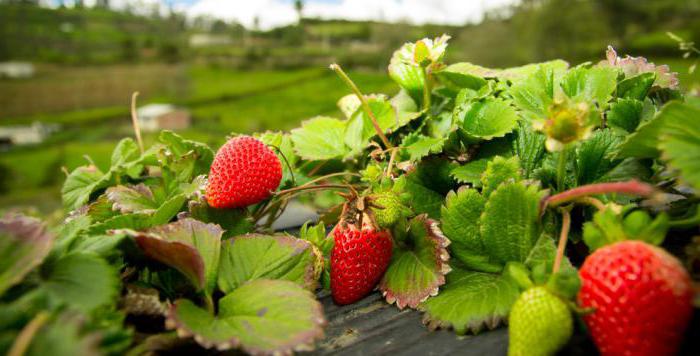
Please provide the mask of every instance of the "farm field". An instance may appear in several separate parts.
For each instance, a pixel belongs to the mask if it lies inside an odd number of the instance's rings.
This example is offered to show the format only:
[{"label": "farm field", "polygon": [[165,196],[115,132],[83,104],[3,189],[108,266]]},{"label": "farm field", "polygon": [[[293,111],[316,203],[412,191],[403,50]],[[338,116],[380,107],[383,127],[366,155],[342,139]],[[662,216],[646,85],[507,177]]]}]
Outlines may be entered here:
[{"label": "farm field", "polygon": [[[80,90],[81,105],[74,103],[73,110],[52,112],[56,105],[50,101],[39,101],[32,108],[48,112],[15,117],[4,117],[6,111],[0,112],[0,120],[8,124],[29,124],[35,121],[60,124],[64,128],[40,145],[16,148],[0,154],[0,168],[9,172],[6,183],[7,191],[0,194],[0,208],[15,206],[35,206],[45,213],[60,207],[60,185],[65,177],[61,167],[71,170],[85,163],[86,152],[99,168],[107,168],[111,150],[118,139],[132,134],[129,116],[129,98],[132,90],[140,90],[138,84],[142,83],[153,90],[147,91],[139,103],[156,102],[175,103],[190,110],[193,116],[193,126],[180,132],[184,137],[208,143],[214,147],[220,145],[229,133],[249,133],[270,130],[285,130],[297,126],[301,120],[321,114],[335,116],[340,114],[335,102],[348,90],[328,68],[308,68],[293,70],[264,70],[236,71],[198,66],[176,67],[165,65],[152,65],[150,77],[134,81],[128,78],[149,72],[142,67],[130,68],[119,66],[102,67],[102,71],[117,84],[111,87],[99,85],[98,68],[71,68],[59,73],[52,69],[35,79],[23,81],[0,81],[0,98],[20,97],[20,100],[31,100],[31,88],[42,86],[47,81],[66,81],[53,87],[60,88],[60,96]],[[366,92],[396,92],[395,86],[384,73],[368,71],[353,71],[349,73]],[[161,78],[161,83],[155,83],[158,75],[170,75],[187,79],[186,89],[177,94],[166,87],[171,78]],[[153,141],[154,136],[146,133],[144,137],[147,144]],[[72,76],[80,77],[82,81],[67,81]],[[99,88],[91,93],[90,88]],[[120,74],[124,80],[118,82]],[[112,101],[104,101],[108,96]]]}]

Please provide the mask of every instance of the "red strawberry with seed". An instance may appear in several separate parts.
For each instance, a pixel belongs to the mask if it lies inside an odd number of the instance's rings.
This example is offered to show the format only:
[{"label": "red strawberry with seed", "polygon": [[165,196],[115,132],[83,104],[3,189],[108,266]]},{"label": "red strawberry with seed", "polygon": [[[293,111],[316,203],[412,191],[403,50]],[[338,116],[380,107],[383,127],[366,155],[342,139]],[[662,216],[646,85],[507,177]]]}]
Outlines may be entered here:
[{"label": "red strawberry with seed", "polygon": [[273,151],[260,141],[250,136],[239,136],[230,140],[220,148],[215,157],[211,166],[206,193],[206,197],[209,205],[215,208],[240,208],[255,204],[270,197],[273,191],[277,190],[282,177],[282,167],[279,159]]},{"label": "red strawberry with seed", "polygon": [[356,302],[371,292],[380,280],[387,268],[391,259],[392,251],[392,238],[389,230],[381,230],[374,220],[369,209],[364,209],[364,198],[360,197],[347,202],[344,207],[343,214],[340,221],[333,230],[335,244],[331,253],[331,261],[330,280],[332,295],[335,302],[342,305]]},{"label": "red strawberry with seed", "polygon": [[593,338],[602,355],[672,355],[677,351],[685,330],[692,315],[692,288],[690,278],[678,260],[663,250],[659,248],[640,241],[623,241],[598,249],[586,259],[580,271],[582,286],[578,296],[579,304],[585,308],[594,308],[593,313],[583,317]]}]

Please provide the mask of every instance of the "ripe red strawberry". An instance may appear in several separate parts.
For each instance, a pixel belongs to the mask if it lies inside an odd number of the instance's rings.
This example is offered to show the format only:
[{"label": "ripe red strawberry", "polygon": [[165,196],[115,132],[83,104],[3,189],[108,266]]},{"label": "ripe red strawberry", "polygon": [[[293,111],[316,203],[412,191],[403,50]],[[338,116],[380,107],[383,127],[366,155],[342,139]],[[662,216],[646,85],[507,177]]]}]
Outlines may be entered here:
[{"label": "ripe red strawberry", "polygon": [[692,314],[692,290],[690,278],[678,260],[660,248],[638,241],[623,241],[599,249],[588,257],[580,270],[582,286],[578,296],[579,303],[582,307],[595,309],[593,313],[584,317],[590,333],[602,355],[673,355],[677,350]]},{"label": "ripe red strawberry", "polygon": [[277,156],[264,143],[250,136],[239,136],[230,140],[220,148],[215,157],[211,166],[206,193],[206,197],[209,205],[215,208],[240,208],[255,204],[271,196],[272,192],[278,188],[282,177],[282,166]]},{"label": "ripe red strawberry", "polygon": [[371,215],[364,207],[363,197],[345,203],[343,215],[333,231],[335,243],[331,255],[331,263],[330,280],[332,295],[335,302],[342,305],[356,302],[372,291],[382,277],[390,262],[392,253],[392,238],[389,230],[380,230]]}]

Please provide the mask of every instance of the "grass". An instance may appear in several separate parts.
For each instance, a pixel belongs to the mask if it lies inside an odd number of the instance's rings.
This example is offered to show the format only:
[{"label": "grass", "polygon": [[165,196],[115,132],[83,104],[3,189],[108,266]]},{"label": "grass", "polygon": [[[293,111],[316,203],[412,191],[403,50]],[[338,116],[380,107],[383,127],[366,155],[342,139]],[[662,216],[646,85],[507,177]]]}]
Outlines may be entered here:
[{"label": "grass", "polygon": [[[215,68],[193,67],[188,70],[186,97],[178,99],[170,95],[152,96],[144,101],[179,102],[192,110],[194,126],[179,133],[186,138],[204,142],[215,148],[224,142],[226,135],[232,132],[245,133],[266,130],[284,130],[297,126],[301,120],[320,114],[340,115],[335,102],[349,91],[332,72],[324,68],[315,68],[286,71],[233,71]],[[65,176],[60,168],[65,167],[70,170],[87,163],[85,154],[102,170],[108,168],[111,152],[119,138],[132,135],[128,111],[128,101],[122,105],[53,114],[36,114],[2,121],[4,123],[23,124],[35,121],[63,124],[63,130],[56,134],[40,145],[16,148],[0,155],[0,164],[10,168],[11,174],[8,193],[0,196],[0,208],[29,204],[47,212],[60,206],[60,186]],[[350,72],[364,92],[396,92],[396,87],[384,73],[366,72]],[[155,141],[156,134],[145,134],[144,139],[147,143]]]}]

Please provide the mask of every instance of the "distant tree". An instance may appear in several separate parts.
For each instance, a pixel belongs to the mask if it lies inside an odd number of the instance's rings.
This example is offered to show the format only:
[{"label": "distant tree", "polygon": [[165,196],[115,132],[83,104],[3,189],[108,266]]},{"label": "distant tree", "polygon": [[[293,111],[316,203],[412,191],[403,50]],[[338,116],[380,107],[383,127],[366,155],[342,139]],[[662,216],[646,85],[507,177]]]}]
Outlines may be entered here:
[{"label": "distant tree", "polygon": [[294,6],[298,16],[298,23],[301,24],[303,17],[304,1],[302,0],[295,0],[294,2]]},{"label": "distant tree", "polygon": [[255,31],[259,31],[260,29],[260,17],[256,15],[253,20],[253,28]]},{"label": "distant tree", "polygon": [[110,7],[110,1],[108,0],[97,0],[96,3],[96,7],[107,9]]}]

